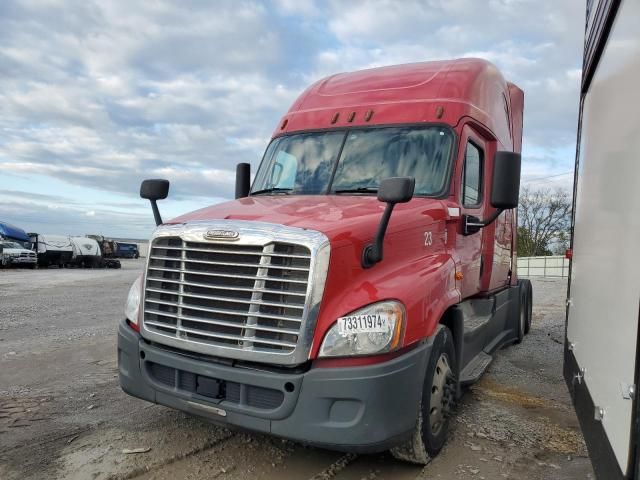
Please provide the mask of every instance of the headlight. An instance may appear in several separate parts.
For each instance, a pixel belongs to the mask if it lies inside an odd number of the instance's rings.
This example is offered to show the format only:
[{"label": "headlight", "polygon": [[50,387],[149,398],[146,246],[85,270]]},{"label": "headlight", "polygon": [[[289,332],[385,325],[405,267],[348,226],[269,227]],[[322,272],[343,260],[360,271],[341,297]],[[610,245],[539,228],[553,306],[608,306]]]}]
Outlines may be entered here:
[{"label": "headlight", "polygon": [[320,348],[319,357],[326,357],[368,355],[390,352],[398,348],[402,344],[406,314],[404,307],[399,301],[384,301],[367,306],[348,315],[337,319],[335,324],[329,329]]},{"label": "headlight", "polygon": [[142,275],[140,275],[133,283],[129,291],[128,297],[125,306],[125,315],[128,320],[132,323],[138,325],[139,308],[140,304],[141,296],[141,287]]}]

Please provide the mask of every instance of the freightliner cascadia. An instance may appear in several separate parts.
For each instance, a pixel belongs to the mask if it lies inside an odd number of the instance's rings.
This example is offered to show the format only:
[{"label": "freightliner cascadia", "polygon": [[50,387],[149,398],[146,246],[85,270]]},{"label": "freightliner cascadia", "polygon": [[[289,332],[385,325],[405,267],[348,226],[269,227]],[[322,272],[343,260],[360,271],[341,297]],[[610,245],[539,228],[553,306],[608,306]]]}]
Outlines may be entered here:
[{"label": "freightliner cascadia", "polygon": [[447,437],[450,416],[464,386],[478,380],[499,347],[522,340],[531,323],[531,285],[516,275],[516,211],[519,189],[524,92],[504,78],[493,64],[475,58],[386,67],[335,75],[318,81],[301,94],[278,124],[251,185],[248,163],[237,165],[236,200],[205,208],[163,223],[156,202],[169,194],[167,180],[145,180],[140,194],[151,201],[158,227],[152,236],[146,270],[131,288],[118,338],[120,386],[129,394],[218,422],[332,449],[361,452],[390,450],[399,458],[423,464],[440,451]]}]

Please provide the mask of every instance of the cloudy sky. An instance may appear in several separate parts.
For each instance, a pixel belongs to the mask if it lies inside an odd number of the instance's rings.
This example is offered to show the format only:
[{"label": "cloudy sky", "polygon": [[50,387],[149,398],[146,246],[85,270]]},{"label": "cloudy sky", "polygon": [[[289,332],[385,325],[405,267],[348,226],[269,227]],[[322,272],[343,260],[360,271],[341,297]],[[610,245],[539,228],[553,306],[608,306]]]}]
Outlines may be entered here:
[{"label": "cloudy sky", "polygon": [[570,184],[574,149],[584,21],[584,0],[517,0],[327,1],[283,0],[270,2],[244,1],[107,1],[8,0],[0,2],[0,219],[40,233],[98,234],[147,238],[153,227],[151,210],[137,195],[142,178],[165,177],[172,181],[171,199],[161,203],[161,211],[169,217],[232,197],[235,163],[248,161],[256,168],[274,125],[306,85],[328,74],[376,66],[436,59],[474,56],[489,59],[525,91],[524,183],[542,187]]}]

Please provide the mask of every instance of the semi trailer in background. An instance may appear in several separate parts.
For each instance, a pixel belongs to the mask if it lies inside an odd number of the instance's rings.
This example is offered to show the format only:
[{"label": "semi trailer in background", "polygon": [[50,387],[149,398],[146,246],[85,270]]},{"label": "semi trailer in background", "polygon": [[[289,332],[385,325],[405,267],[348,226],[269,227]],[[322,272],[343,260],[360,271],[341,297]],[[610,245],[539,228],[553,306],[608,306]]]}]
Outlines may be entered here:
[{"label": "semi trailer in background", "polygon": [[524,93],[490,63],[479,59],[458,59],[387,67],[335,75],[318,81],[301,94],[278,124],[251,187],[248,163],[237,166],[236,200],[206,208],[163,223],[156,201],[168,197],[169,181],[149,179],[141,185],[141,196],[150,200],[158,227],[150,242],[145,273],[132,285],[118,335],[119,384],[129,394],[227,424],[339,450],[375,452],[390,449],[396,457],[423,464],[442,449],[461,388],[478,380],[500,347],[522,341],[531,323],[532,294],[530,282],[518,278],[516,268],[516,207],[518,202]]},{"label": "semi trailer in background", "polygon": [[46,267],[55,265],[61,268],[66,266],[71,263],[73,256],[73,246],[69,237],[70,236],[29,233],[30,239],[38,258],[38,264],[42,267]]},{"label": "semi trailer in background", "polygon": [[639,79],[640,75],[640,3],[636,0],[587,1],[587,17],[575,176],[572,230],[572,256],[568,289],[564,373],[582,429],[596,475],[600,479],[640,479],[639,460],[640,435],[638,391],[640,364],[638,344],[640,311],[640,117],[637,110],[640,103]]}]

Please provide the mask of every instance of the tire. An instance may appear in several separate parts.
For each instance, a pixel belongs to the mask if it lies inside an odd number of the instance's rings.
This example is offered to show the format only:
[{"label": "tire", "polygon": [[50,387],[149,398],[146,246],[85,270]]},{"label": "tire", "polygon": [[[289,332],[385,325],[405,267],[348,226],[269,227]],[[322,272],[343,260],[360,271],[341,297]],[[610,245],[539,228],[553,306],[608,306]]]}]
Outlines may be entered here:
[{"label": "tire", "polygon": [[529,280],[525,280],[527,287],[527,316],[525,326],[525,334],[528,334],[531,328],[532,320],[533,293],[532,289],[532,285]]},{"label": "tire", "polygon": [[531,296],[532,292],[531,281],[524,279],[519,281],[519,293],[520,297],[518,319],[516,343],[521,343],[523,341],[524,337],[529,331],[531,326],[532,306],[532,300]]},{"label": "tire", "polygon": [[449,420],[455,401],[457,379],[455,377],[456,367],[455,363],[456,359],[452,335],[449,329],[445,327],[441,327],[436,337],[425,374],[423,385],[423,390],[418,410],[417,423],[411,440],[404,444],[391,449],[391,453],[396,459],[425,466],[441,451],[448,436],[449,428]]}]

